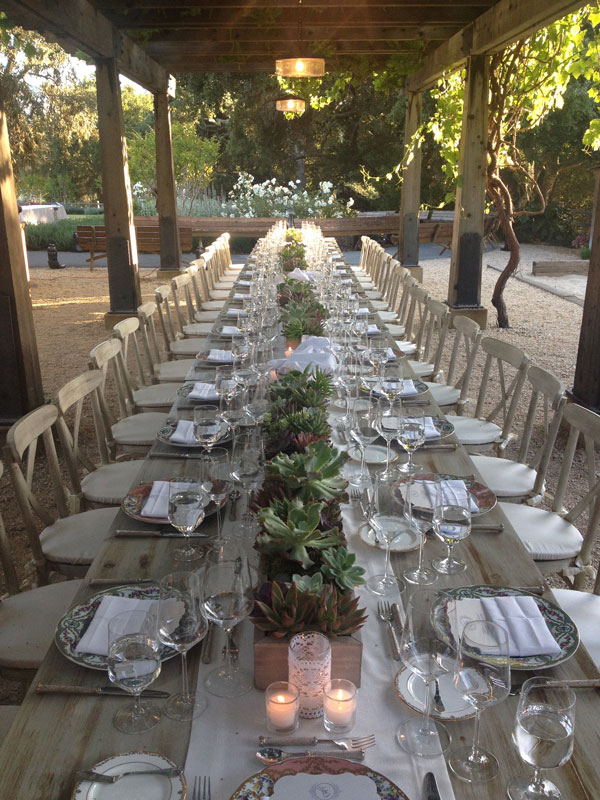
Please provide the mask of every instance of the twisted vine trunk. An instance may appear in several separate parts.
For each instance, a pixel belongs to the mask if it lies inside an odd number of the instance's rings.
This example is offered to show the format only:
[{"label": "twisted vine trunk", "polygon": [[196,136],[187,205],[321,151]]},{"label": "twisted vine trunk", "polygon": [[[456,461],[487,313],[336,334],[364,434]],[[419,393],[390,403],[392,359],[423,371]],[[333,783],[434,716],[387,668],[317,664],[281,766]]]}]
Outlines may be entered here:
[{"label": "twisted vine trunk", "polygon": [[506,306],[503,295],[504,290],[508,280],[517,268],[520,262],[520,245],[513,228],[513,212],[511,196],[506,186],[497,175],[488,177],[488,191],[494,202],[506,244],[510,252],[509,260],[499,277],[495,285],[491,301],[497,312],[498,324],[500,328],[510,328]]}]

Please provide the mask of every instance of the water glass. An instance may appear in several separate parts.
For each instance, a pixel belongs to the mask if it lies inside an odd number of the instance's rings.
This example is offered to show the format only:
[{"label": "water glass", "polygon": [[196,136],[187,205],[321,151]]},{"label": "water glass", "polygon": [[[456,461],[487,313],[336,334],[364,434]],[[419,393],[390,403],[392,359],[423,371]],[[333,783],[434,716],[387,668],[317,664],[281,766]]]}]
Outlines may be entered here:
[{"label": "water glass", "polygon": [[399,470],[406,474],[413,474],[423,470],[418,466],[412,463],[412,459],[413,453],[425,443],[425,423],[423,415],[416,415],[414,416],[404,416],[400,418],[398,429],[398,442],[407,453],[408,457],[407,463],[400,466]]},{"label": "water glass", "polygon": [[447,553],[444,558],[432,560],[432,565],[436,571],[442,574],[457,574],[465,571],[467,567],[466,563],[454,558],[454,547],[456,543],[469,536],[471,529],[471,513],[469,508],[445,503],[441,497],[441,503],[435,507],[433,518],[433,529],[436,536],[446,545]]},{"label": "water glass", "polygon": [[[189,487],[183,488],[175,482],[169,484],[169,494],[168,517],[170,524],[182,533],[186,537],[190,537],[203,520],[205,516],[205,507],[209,500],[208,495],[202,486],[196,483],[189,483]],[[176,560],[189,561],[201,558],[204,554],[197,550],[190,544],[189,539],[186,539],[185,545],[173,551],[173,556]]]}]

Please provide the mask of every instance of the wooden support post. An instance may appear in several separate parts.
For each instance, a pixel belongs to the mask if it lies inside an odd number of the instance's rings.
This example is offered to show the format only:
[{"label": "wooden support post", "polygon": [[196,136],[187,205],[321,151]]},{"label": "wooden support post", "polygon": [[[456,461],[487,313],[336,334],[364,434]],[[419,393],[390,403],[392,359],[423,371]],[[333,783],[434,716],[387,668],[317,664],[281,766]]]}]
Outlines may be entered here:
[{"label": "wooden support post", "polygon": [[419,218],[420,196],[421,166],[421,151],[420,142],[416,135],[421,125],[422,97],[421,92],[407,92],[404,143],[405,150],[402,171],[402,188],[400,212],[399,253],[402,266],[412,269],[418,268],[419,262]]},{"label": "wooden support post", "polygon": [[593,234],[582,320],[572,396],[574,400],[600,413],[600,168],[594,169],[595,185],[594,216],[592,222]]},{"label": "wooden support post", "polygon": [[26,254],[18,213],[6,119],[3,102],[0,97],[0,360],[2,379],[0,383],[0,425],[10,425],[24,414],[43,403],[44,398],[28,280]]},{"label": "wooden support post", "polygon": [[181,265],[181,256],[180,241],[177,220],[176,193],[175,186],[170,115],[167,93],[154,93],[157,190],[157,208],[159,220],[160,242],[160,268],[159,273],[164,277],[168,277],[168,273],[179,274]]},{"label": "wooden support post", "polygon": [[459,176],[457,184],[448,293],[448,304],[453,314],[464,314],[476,320],[484,329],[487,322],[487,309],[481,306],[481,284],[487,156],[488,100],[489,58],[485,55],[469,56],[467,63],[467,72],[464,98],[459,167]]},{"label": "wooden support post", "polygon": [[108,329],[125,316],[136,315],[141,299],[136,241],[123,119],[119,76],[115,59],[103,59],[96,62],[96,78],[99,134],[100,142],[105,226],[106,230],[110,309],[104,319]]}]

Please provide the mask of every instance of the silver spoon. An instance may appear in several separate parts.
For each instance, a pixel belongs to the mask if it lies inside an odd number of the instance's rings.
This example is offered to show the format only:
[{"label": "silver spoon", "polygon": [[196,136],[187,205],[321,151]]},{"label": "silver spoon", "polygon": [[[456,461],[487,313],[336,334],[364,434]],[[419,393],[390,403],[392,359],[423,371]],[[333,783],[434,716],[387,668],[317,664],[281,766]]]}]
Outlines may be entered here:
[{"label": "silver spoon", "polygon": [[256,753],[257,759],[263,763],[271,765],[280,763],[288,759],[314,756],[340,758],[356,760],[360,761],[364,760],[364,750],[349,750],[342,753],[338,750],[336,751],[324,751],[310,750],[295,752],[288,752],[279,748],[273,747],[262,747]]}]

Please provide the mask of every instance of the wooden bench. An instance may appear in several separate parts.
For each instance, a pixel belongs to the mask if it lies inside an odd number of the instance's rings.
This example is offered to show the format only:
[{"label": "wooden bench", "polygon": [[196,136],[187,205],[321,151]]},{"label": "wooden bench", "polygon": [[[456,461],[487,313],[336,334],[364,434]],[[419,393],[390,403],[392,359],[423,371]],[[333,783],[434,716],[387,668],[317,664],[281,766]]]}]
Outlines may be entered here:
[{"label": "wooden bench", "polygon": [[[76,239],[79,246],[82,250],[89,251],[90,255],[86,260],[90,263],[90,271],[93,271],[96,260],[106,257],[106,231],[104,225],[94,226],[77,226]],[[140,218],[144,221],[138,224],[137,218],[135,222],[136,239],[138,252],[157,254],[160,253],[160,236],[157,218],[148,218],[156,222],[146,222],[147,218]],[[191,227],[179,226],[180,250],[184,253],[193,251],[193,236]]]}]

